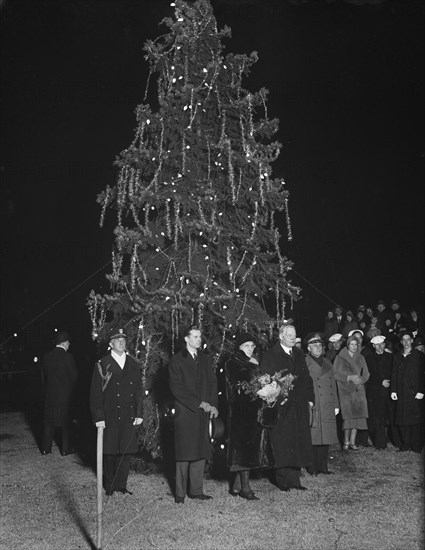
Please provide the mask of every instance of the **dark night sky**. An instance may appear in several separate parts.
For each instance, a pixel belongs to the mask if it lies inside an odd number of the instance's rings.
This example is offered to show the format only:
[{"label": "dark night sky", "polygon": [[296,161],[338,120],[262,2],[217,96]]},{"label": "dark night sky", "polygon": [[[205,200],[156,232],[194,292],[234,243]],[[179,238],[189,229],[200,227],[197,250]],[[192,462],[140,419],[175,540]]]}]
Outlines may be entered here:
[{"label": "dark night sky", "polygon": [[[290,207],[294,239],[284,252],[295,262],[293,280],[303,288],[303,300],[295,307],[302,326],[321,330],[326,308],[339,301],[346,309],[398,296],[404,308],[423,302],[423,236],[423,3],[414,0],[373,2],[356,1],[218,0],[212,2],[220,28],[227,23],[232,29],[233,38],[226,42],[226,51],[246,53],[257,50],[260,58],[245,86],[253,90],[265,85],[270,91],[268,113],[281,119],[278,138],[283,144],[281,156],[274,166],[274,176],[284,176],[291,194]],[[90,325],[84,299],[92,287],[99,289],[105,270],[84,283],[95,271],[110,260],[114,219],[103,230],[98,227],[100,210],[95,195],[115,180],[114,157],[133,140],[134,107],[143,100],[147,74],[142,48],[144,41],[159,35],[158,21],[172,13],[169,2],[148,0],[120,1],[93,0],[39,1],[11,0],[1,3],[2,64],[1,75],[2,109],[2,158],[3,194],[1,222],[2,258],[2,340],[25,325],[27,335],[66,322],[81,335]]]}]

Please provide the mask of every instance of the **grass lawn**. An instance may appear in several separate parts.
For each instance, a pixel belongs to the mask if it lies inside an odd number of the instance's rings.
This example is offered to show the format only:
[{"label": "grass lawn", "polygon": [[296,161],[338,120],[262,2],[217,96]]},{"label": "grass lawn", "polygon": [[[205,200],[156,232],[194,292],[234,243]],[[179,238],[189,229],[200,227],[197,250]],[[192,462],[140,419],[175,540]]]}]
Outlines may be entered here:
[{"label": "grass lawn", "polygon": [[[331,453],[330,468],[336,475],[313,478],[303,471],[302,483],[309,491],[281,493],[264,475],[253,478],[252,487],[261,500],[251,502],[229,495],[226,480],[205,479],[205,492],[213,496],[213,500],[204,502],[187,500],[184,505],[176,505],[166,479],[160,474],[130,473],[128,487],[134,495],[115,494],[104,498],[103,531],[103,549],[116,550],[226,550],[230,549],[275,550],[411,550],[422,549],[424,541],[423,524],[423,453],[396,453],[394,447],[381,451],[369,448],[344,453],[335,448]],[[51,455],[41,456],[28,421],[22,412],[1,413],[1,455],[0,459],[1,499],[0,549],[5,550],[44,549],[76,550],[96,547],[96,478],[92,467],[77,454],[62,457],[55,446]]]}]

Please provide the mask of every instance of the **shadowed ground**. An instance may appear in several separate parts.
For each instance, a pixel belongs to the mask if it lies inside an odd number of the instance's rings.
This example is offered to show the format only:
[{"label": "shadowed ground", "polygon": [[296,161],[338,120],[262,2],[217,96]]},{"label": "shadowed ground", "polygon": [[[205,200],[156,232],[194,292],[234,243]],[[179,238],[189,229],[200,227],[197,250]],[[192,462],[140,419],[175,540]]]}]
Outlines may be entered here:
[{"label": "shadowed ground", "polygon": [[[264,477],[253,478],[252,485],[261,501],[249,502],[228,495],[226,481],[205,479],[205,491],[215,498],[209,502],[187,501],[183,506],[175,505],[167,482],[161,474],[146,475],[131,473],[128,485],[134,496],[115,494],[104,499],[104,528],[103,549],[117,550],[174,549],[214,549],[363,550],[371,549],[394,550],[413,550],[423,548],[423,454],[397,453],[392,445],[385,451],[364,448],[357,452],[344,453],[334,448],[330,463],[335,475],[312,478],[306,473],[301,480],[309,491],[282,493]],[[96,480],[92,467],[77,455],[62,457],[55,446],[51,455],[41,457],[32,430],[23,412],[6,412],[1,414],[1,547],[8,550],[39,549],[78,549],[93,548],[96,537]]]}]

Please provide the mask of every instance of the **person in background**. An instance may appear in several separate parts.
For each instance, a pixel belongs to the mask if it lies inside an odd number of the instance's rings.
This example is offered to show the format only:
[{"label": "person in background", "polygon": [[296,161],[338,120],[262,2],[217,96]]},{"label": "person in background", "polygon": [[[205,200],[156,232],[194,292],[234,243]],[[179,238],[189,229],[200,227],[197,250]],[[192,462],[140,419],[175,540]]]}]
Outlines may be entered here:
[{"label": "person in background", "polygon": [[393,355],[385,351],[385,336],[379,335],[372,338],[371,343],[374,350],[368,362],[368,366],[370,377],[366,389],[369,416],[368,421],[368,427],[374,447],[379,450],[387,448],[387,426],[393,435],[394,429],[393,422],[391,422],[391,416],[390,383],[392,368]]},{"label": "person in background", "polygon": [[411,333],[415,337],[419,335],[424,335],[424,325],[422,321],[421,317],[416,307],[411,307],[408,314],[406,321],[406,327],[407,331]]},{"label": "person in background", "polygon": [[199,327],[195,325],[191,325],[185,330],[184,335],[185,347],[170,358],[169,368],[169,379],[171,392],[175,399],[174,437],[175,443],[176,474],[175,503],[184,504],[189,481],[189,498],[203,501],[213,498],[203,493],[203,477],[207,459],[211,459],[211,447],[209,437],[209,419],[218,417],[217,402],[218,404],[217,381],[214,371],[211,358],[201,351],[202,339],[202,333]]},{"label": "person in background", "polygon": [[314,394],[313,383],[308,371],[304,352],[295,347],[296,331],[294,325],[286,324],[279,328],[279,342],[264,353],[260,366],[260,373],[273,375],[283,370],[285,375],[290,373],[295,376],[294,387],[290,392],[286,401],[277,405],[279,407],[277,424],[271,428],[271,437],[275,463],[274,465],[277,485],[283,491],[288,491],[292,489],[305,490],[300,481],[301,468],[312,464],[312,449],[310,427],[310,410],[314,403]]},{"label": "person in background", "polygon": [[381,331],[381,333],[385,335],[383,331],[384,326],[386,325],[386,321],[387,319],[391,319],[392,315],[392,310],[391,312],[386,309],[386,305],[384,301],[380,299],[377,303],[376,308],[377,312],[376,315],[378,319],[377,325],[378,327]]},{"label": "person in background", "polygon": [[103,357],[95,366],[92,377],[90,392],[90,409],[93,422],[97,428],[104,428],[103,451],[103,461],[104,487],[107,495],[111,496],[117,491],[123,494],[133,494],[127,488],[127,483],[132,455],[138,451],[136,427],[142,423],[142,408],[143,388],[139,365],[133,357],[126,353],[126,342],[127,336],[122,329],[112,329],[109,338],[110,353]]},{"label": "person in background", "polygon": [[299,337],[297,337],[295,343],[295,347],[296,347],[301,350],[302,350],[302,339]]},{"label": "person in background", "polygon": [[388,341],[393,341],[391,340],[392,330],[392,320],[390,317],[386,317],[383,322],[383,325],[380,326],[381,335],[385,336],[386,337]]},{"label": "person in background", "polygon": [[346,320],[343,314],[343,310],[341,306],[337,305],[334,310],[335,318],[338,324],[336,328],[335,332],[340,333],[342,333],[346,322]]},{"label": "person in background", "polygon": [[359,309],[356,314],[356,318],[358,326],[359,330],[360,329],[365,333],[367,332],[368,326],[368,322],[366,318],[365,313],[363,310]]},{"label": "person in background", "polygon": [[367,326],[370,326],[372,317],[374,316],[374,311],[372,307],[368,306],[367,306],[365,310],[365,317],[367,324]]},{"label": "person in background", "polygon": [[378,317],[374,314],[371,318],[369,327],[366,333],[366,335],[369,340],[375,336],[380,335],[381,331],[378,327]]},{"label": "person in background", "polygon": [[335,333],[329,337],[328,349],[326,352],[326,359],[333,363],[336,356],[342,348],[344,341],[341,333]]},{"label": "person in background", "polygon": [[[258,415],[263,402],[260,398],[253,400],[240,389],[240,382],[250,382],[259,375],[258,361],[254,357],[256,342],[255,338],[246,332],[236,337],[235,352],[227,362],[225,368],[228,411],[228,442],[227,461],[229,469],[234,477],[230,490],[231,496],[239,496],[247,500],[258,500],[251,488],[249,482],[250,470],[273,466],[271,446],[267,438],[265,443],[263,433],[264,428],[258,423]],[[264,450],[264,443],[268,444],[268,448]]]},{"label": "person in background", "polygon": [[401,441],[400,452],[411,450],[420,453],[424,443],[424,436],[423,432],[424,422],[425,367],[425,357],[423,353],[413,348],[413,335],[407,331],[401,335],[401,343],[402,349],[394,355],[391,379],[391,399],[396,402],[395,424],[400,429]]},{"label": "person in background", "polygon": [[390,335],[389,339],[392,343],[394,351],[399,351],[399,347],[400,337],[401,333],[407,331],[406,320],[400,311],[396,310],[392,320],[392,324],[389,330]]},{"label": "person in background", "polygon": [[414,340],[413,345],[414,348],[421,352],[425,354],[425,345],[424,338],[422,335],[418,335]]},{"label": "person in background", "polygon": [[395,298],[391,300],[390,307],[392,315],[394,321],[395,313],[398,313],[397,312],[403,315],[404,316],[401,311],[400,308],[399,300]]},{"label": "person in background", "polygon": [[68,351],[70,347],[70,338],[68,332],[62,331],[57,334],[55,348],[44,355],[43,362],[43,369],[45,388],[44,418],[41,454],[46,456],[52,452],[52,445],[56,428],[60,429],[62,434],[61,455],[65,456],[73,453],[71,426],[72,426],[74,390],[77,382],[78,374],[72,354]]},{"label": "person in background", "polygon": [[324,322],[323,334],[323,338],[327,341],[331,335],[338,332],[338,322],[335,316],[333,311],[331,309],[327,311],[327,313]]},{"label": "person in background", "polygon": [[359,341],[354,334],[348,337],[347,344],[336,357],[333,365],[340,403],[343,422],[342,428],[344,433],[344,437],[343,450],[358,450],[359,448],[356,444],[356,440],[357,430],[367,430],[367,420],[368,414],[366,396],[364,384],[369,380],[369,373],[365,358],[361,355]]},{"label": "person in background", "polygon": [[322,355],[324,350],[322,336],[318,333],[311,333],[304,339],[308,351],[306,362],[313,384],[315,399],[312,410],[311,435],[313,450],[313,462],[306,470],[313,476],[320,474],[333,474],[328,468],[328,457],[329,445],[339,444],[337,433],[336,416],[339,411],[339,403],[332,363]]},{"label": "person in background", "polygon": [[350,310],[346,312],[346,322],[343,330],[342,333],[343,338],[347,338],[350,332],[359,328],[357,322],[354,318],[354,316],[351,310]]}]

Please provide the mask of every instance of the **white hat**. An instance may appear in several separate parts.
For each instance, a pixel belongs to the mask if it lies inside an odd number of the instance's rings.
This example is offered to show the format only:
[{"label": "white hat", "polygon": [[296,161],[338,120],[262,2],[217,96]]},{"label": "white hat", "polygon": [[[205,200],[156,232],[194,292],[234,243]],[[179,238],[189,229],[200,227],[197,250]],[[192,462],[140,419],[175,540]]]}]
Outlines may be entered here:
[{"label": "white hat", "polygon": [[381,335],[376,335],[378,336],[373,337],[370,342],[374,345],[376,344],[380,344],[384,343],[385,339],[386,339],[385,336]]},{"label": "white hat", "polygon": [[331,342],[333,343],[338,341],[342,339],[342,334],[338,333],[334,334],[329,337],[329,342]]},{"label": "white hat", "polygon": [[362,330],[358,329],[353,329],[355,330],[352,330],[348,333],[348,337],[351,337],[354,333],[358,332],[361,333],[362,336],[364,336],[364,332]]}]

